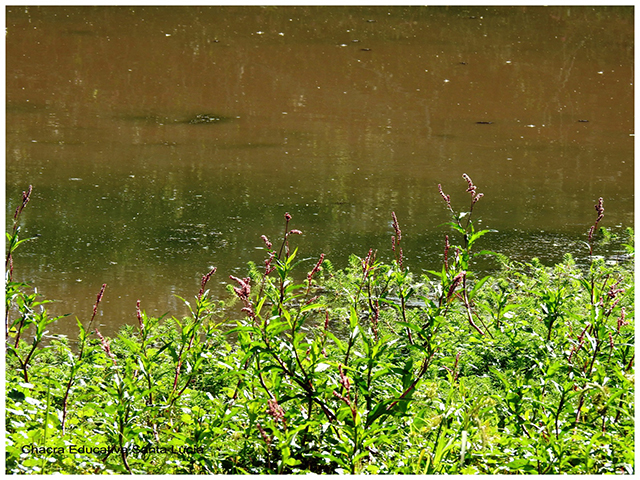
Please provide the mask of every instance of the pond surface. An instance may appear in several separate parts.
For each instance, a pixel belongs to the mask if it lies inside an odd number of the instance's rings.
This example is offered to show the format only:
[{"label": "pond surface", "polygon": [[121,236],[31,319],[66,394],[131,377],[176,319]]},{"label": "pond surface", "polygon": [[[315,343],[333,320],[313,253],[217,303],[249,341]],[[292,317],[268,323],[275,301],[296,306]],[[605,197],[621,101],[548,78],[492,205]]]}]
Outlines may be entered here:
[{"label": "pond surface", "polygon": [[383,259],[391,258],[391,212],[395,210],[402,229],[406,263],[416,273],[440,264],[448,212],[436,188],[440,182],[457,210],[467,207],[469,200],[462,174],[467,173],[486,196],[474,207],[482,226],[500,231],[483,237],[483,246],[525,261],[535,256],[550,264],[569,251],[584,256],[586,233],[595,219],[594,203],[602,195],[606,212],[602,225],[620,230],[632,225],[634,184],[633,88],[634,7],[372,7],[7,7],[6,216],[9,223],[23,191],[32,183],[35,192],[23,215],[23,233],[41,237],[20,247],[15,260],[15,278],[32,282],[47,298],[60,300],[53,312],[73,314],[56,327],[75,336],[75,317],[88,319],[101,284],[108,284],[99,319],[108,335],[124,322],[135,322],[136,299],[149,314],[183,314],[177,295],[192,299],[210,265],[219,267],[209,286],[222,296],[229,274],[245,275],[247,261],[263,262],[263,233],[275,242],[283,230],[285,211],[293,215],[292,226],[305,234],[295,239],[310,269],[322,252],[338,267],[344,266],[350,253],[364,256],[373,247]]}]

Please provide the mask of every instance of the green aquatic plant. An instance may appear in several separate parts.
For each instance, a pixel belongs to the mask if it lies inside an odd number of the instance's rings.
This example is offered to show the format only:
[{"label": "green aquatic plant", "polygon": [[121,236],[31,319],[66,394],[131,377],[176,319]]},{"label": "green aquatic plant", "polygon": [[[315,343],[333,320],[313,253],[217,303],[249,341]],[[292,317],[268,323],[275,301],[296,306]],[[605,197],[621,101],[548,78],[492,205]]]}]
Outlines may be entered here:
[{"label": "green aquatic plant", "polygon": [[[635,357],[633,255],[614,265],[597,256],[597,229],[603,221],[603,201],[597,202],[595,227],[587,234],[591,262],[583,268],[568,253],[561,263],[548,268],[539,261],[515,262],[495,253],[501,268],[480,280],[473,271],[475,257],[490,252],[477,249],[477,240],[489,230],[474,231],[471,215],[481,195],[471,180],[465,176],[472,203],[466,214],[454,214],[449,197],[440,190],[453,218],[445,241],[442,269],[424,273],[418,281],[402,251],[402,233],[397,216],[392,212],[392,262],[381,262],[374,247],[361,257],[354,254],[345,268],[337,270],[324,255],[302,259],[293,240],[303,232],[291,228],[292,215],[285,213],[283,234],[276,247],[263,235],[266,256],[263,266],[249,265],[246,275],[231,276],[230,301],[215,300],[207,287],[217,270],[212,268],[202,276],[199,289],[184,318],[148,316],[137,301],[134,326],[126,326],[110,339],[93,326],[106,286],[99,291],[89,323],[78,322],[78,343],[46,334],[46,302],[8,280],[8,306],[15,317],[7,330],[6,383],[6,473],[232,474],[346,473],[399,474],[589,474],[634,472],[634,361]],[[12,278],[8,259],[6,279]]]},{"label": "green aquatic plant", "polygon": [[[5,326],[6,352],[17,360],[19,369],[21,370],[24,382],[29,383],[29,368],[36,355],[40,352],[39,347],[46,335],[48,326],[65,315],[50,318],[44,306],[50,301],[46,300],[39,300],[40,294],[34,289],[33,293],[26,293],[30,286],[23,282],[17,282],[13,281],[14,261],[14,253],[19,246],[25,242],[35,238],[20,238],[20,216],[30,200],[33,188],[30,184],[27,191],[22,191],[22,200],[15,210],[11,232],[6,232],[7,246],[7,253],[5,265]],[[31,329],[35,330],[31,343],[31,347],[27,349],[20,349],[20,339]],[[11,314],[17,314],[15,319],[11,320]]]}]

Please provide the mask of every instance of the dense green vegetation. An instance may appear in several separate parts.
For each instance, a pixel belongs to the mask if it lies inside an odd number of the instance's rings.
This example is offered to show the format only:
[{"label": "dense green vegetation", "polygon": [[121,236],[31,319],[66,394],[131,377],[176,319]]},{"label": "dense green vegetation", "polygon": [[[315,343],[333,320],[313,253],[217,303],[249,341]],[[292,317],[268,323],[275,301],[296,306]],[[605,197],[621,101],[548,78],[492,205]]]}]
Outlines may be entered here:
[{"label": "dense green vegetation", "polygon": [[[381,263],[372,249],[363,259],[353,255],[347,268],[337,271],[325,257],[301,260],[294,243],[298,230],[290,228],[291,216],[286,213],[284,235],[276,245],[263,235],[267,256],[263,266],[249,265],[246,278],[231,277],[228,299],[214,300],[206,286],[216,269],[203,276],[199,293],[187,303],[191,315],[181,319],[148,317],[138,304],[138,326],[124,327],[116,338],[103,338],[91,319],[78,320],[78,341],[46,334],[50,319],[45,302],[30,287],[13,281],[13,253],[19,245],[19,218],[31,192],[24,193],[8,237],[6,288],[6,473],[353,473],[486,473],[585,474],[634,472],[634,367],[633,238],[628,242],[629,258],[616,264],[598,256],[599,243],[611,235],[599,225],[605,213],[601,199],[596,206],[596,219],[585,241],[591,264],[580,268],[568,252],[563,263],[547,268],[537,260],[519,264],[491,251],[476,251],[478,239],[491,232],[474,230],[473,209],[482,196],[467,175],[470,210],[457,215],[443,189],[439,190],[452,216],[451,237],[445,236],[443,268],[422,274],[411,272],[402,251],[402,230],[393,213],[392,263]],[[480,278],[471,270],[476,255],[493,255],[501,267],[494,275]],[[109,288],[102,287],[94,306],[94,318]]]}]

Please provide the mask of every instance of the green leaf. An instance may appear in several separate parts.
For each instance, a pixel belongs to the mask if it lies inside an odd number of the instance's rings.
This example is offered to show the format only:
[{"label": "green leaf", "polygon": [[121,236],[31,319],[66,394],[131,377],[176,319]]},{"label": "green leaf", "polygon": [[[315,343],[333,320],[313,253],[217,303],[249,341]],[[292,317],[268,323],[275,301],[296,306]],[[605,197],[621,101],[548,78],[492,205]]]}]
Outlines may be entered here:
[{"label": "green leaf", "polygon": [[365,428],[369,428],[377,419],[383,415],[388,413],[392,413],[395,407],[388,411],[388,407],[392,404],[394,400],[383,400],[374,407],[369,413],[366,420],[365,424]]},{"label": "green leaf", "polygon": [[535,467],[529,462],[531,461],[524,459],[520,458],[511,461],[507,465],[507,467],[514,470],[519,470],[517,471],[523,470],[527,472],[535,472]]},{"label": "green leaf", "polygon": [[477,282],[476,283],[473,288],[469,294],[469,298],[473,298],[476,293],[491,277],[492,276],[485,276]]},{"label": "green leaf", "polygon": [[397,323],[398,325],[406,327],[414,331],[418,332],[422,332],[422,327],[414,323],[408,322],[404,322],[398,321]]},{"label": "green leaf", "polygon": [[356,325],[351,334],[350,338],[353,340],[355,340],[360,332],[360,330],[359,326]]},{"label": "green leaf", "polygon": [[438,225],[439,227],[442,226],[448,226],[452,228],[453,230],[457,231],[462,234],[464,234],[466,233],[464,228],[463,228],[455,222],[448,222]]},{"label": "green leaf", "polygon": [[487,250],[481,250],[481,251],[474,253],[473,256],[486,255],[491,255],[495,256],[499,255],[498,253],[493,251]]},{"label": "green leaf", "polygon": [[357,327],[358,323],[358,316],[356,311],[354,307],[352,306],[351,305],[350,312],[350,319],[349,317],[350,325],[350,329],[353,330]]},{"label": "green leaf", "polygon": [[298,250],[298,247],[296,247],[290,254],[286,261],[287,266],[291,264],[291,263],[295,258],[297,254]]},{"label": "green leaf", "polygon": [[499,380],[501,380],[507,391],[511,389],[511,385],[507,377],[504,373],[492,366],[490,366],[489,369],[493,374],[497,376]]},{"label": "green leaf", "polygon": [[486,229],[474,233],[469,236],[468,241],[468,245],[470,248],[472,244],[480,237],[486,234],[487,233],[496,233],[497,231],[498,230]]},{"label": "green leaf", "polygon": [[342,341],[331,332],[327,330],[326,333],[328,337],[334,341],[334,342],[343,353],[346,352],[346,347]]},{"label": "green leaf", "polygon": [[255,314],[258,316],[259,316],[263,306],[268,297],[265,296],[263,297],[262,297],[258,303],[258,304],[254,309]]},{"label": "green leaf", "polygon": [[300,313],[302,313],[310,310],[323,308],[325,305],[318,303],[313,303],[311,304],[305,305],[300,308]]}]

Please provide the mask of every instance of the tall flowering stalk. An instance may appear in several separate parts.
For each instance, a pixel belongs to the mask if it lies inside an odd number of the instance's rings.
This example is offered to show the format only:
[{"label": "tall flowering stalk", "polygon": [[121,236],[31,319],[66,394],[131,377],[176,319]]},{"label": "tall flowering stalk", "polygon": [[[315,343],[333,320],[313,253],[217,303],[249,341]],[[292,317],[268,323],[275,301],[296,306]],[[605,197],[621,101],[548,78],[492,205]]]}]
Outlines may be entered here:
[{"label": "tall flowering stalk", "polygon": [[[612,270],[606,267],[604,261],[600,258],[595,258],[593,254],[594,236],[604,216],[603,198],[600,197],[594,207],[596,214],[596,218],[588,233],[588,244],[591,263],[588,278],[580,277],[579,282],[589,297],[588,307],[589,311],[588,320],[581,334],[575,341],[569,357],[569,364],[575,368],[576,373],[588,382],[598,384],[602,364],[599,359],[608,349],[607,364],[608,366],[617,347],[624,353],[624,346],[626,342],[615,342],[621,334],[621,328],[627,323],[625,319],[626,313],[625,307],[620,305],[626,292],[620,285],[622,278]],[[585,388],[580,391],[574,421],[576,425],[582,421],[582,415],[590,415],[582,409],[590,396],[589,388]],[[618,365],[620,375],[624,375],[633,361],[633,357],[627,368]],[[602,431],[604,432],[606,415],[602,412]],[[619,404],[622,405],[625,392],[620,397]],[[612,424],[617,422],[618,415]],[[622,359],[627,354],[622,353]],[[615,319],[615,323],[610,320]]]},{"label": "tall flowering stalk", "polygon": [[[403,252],[401,245],[402,238],[402,234],[396,214],[392,211],[392,226],[394,230],[394,235],[392,235],[392,250],[397,270],[393,277],[398,288],[398,293],[400,300],[400,310],[402,317],[402,322],[407,324],[406,303],[414,292],[414,288],[409,283],[410,279],[408,269],[404,268],[403,261],[404,261]],[[412,346],[414,343],[412,330],[407,326],[405,330],[409,342]]]},{"label": "tall flowering stalk", "polygon": [[[279,278],[280,304],[284,301],[285,295],[285,285],[290,272],[293,267],[293,261],[297,253],[297,249],[292,252],[290,251],[289,242],[289,237],[292,235],[302,235],[302,231],[295,229],[289,230],[289,224],[292,218],[291,214],[287,212],[285,214],[285,228],[282,243],[276,258],[270,258],[267,263],[267,270],[270,267],[272,260],[275,260],[275,270],[277,271]],[[263,239],[270,250],[270,243],[263,235]],[[284,250],[284,258],[282,255]]]},{"label": "tall flowering stalk", "polygon": [[[20,244],[32,238],[19,239],[19,234],[20,230],[19,223],[19,219],[22,212],[30,200],[33,188],[30,184],[28,190],[22,192],[22,201],[16,208],[13,218],[13,225],[11,233],[7,232],[6,237],[8,241],[7,250],[7,254],[5,266],[5,347],[8,347],[9,343],[10,324],[9,315],[13,299],[21,295],[20,285],[13,284],[13,256],[14,252]],[[23,325],[22,319],[17,328],[16,345],[17,345]]]},{"label": "tall flowering stalk", "polygon": [[[475,205],[484,195],[483,193],[477,193],[477,187],[465,172],[462,176],[467,183],[468,187],[466,191],[471,194],[471,199],[469,209],[466,213],[457,215],[451,205],[451,201],[450,196],[444,193],[440,184],[438,186],[439,191],[452,215],[453,219],[459,230],[463,235],[464,242],[463,247],[467,248],[469,241],[469,234],[473,232],[472,223],[471,221],[473,209]],[[467,218],[466,222],[463,227],[462,219],[465,215]]]},{"label": "tall flowering stalk", "polygon": [[80,348],[77,360],[72,364],[70,373],[63,398],[63,408],[61,424],[63,434],[64,436],[68,410],[68,399],[77,374],[82,364],[88,333],[91,329],[94,320],[97,314],[98,307],[104,295],[107,284],[103,284],[94,304],[92,314],[87,328],[85,329],[81,322],[78,319],[77,323],[80,329]]},{"label": "tall flowering stalk", "polygon": [[13,218],[14,220],[11,234],[7,233],[7,237],[9,241],[8,251],[5,266],[7,273],[7,281],[11,281],[13,276],[13,253],[19,244],[28,239],[20,241],[18,238],[19,228],[19,218],[22,212],[30,200],[33,188],[30,184],[28,190],[22,192],[22,201],[16,208]]},{"label": "tall flowering stalk", "polygon": [[145,328],[141,308],[141,303],[139,299],[138,299],[136,303],[136,318],[137,316],[139,330],[141,334],[144,332]]},{"label": "tall flowering stalk", "polygon": [[604,198],[600,197],[597,204],[594,206],[597,213],[597,217],[595,223],[591,227],[588,234],[588,242],[590,254],[591,257],[593,254],[593,236],[601,220],[603,219],[604,215],[603,199]]},{"label": "tall flowering stalk", "polygon": [[283,248],[286,257],[289,257],[290,253],[289,245],[288,241],[288,237],[293,234],[301,235],[302,233],[300,230],[296,229],[289,230],[289,223],[293,217],[290,213],[286,212],[285,215],[285,229],[283,241],[280,248],[278,255],[278,259],[282,259]]},{"label": "tall flowering stalk", "polygon": [[[449,235],[445,236],[444,261],[443,271],[439,275],[443,282],[443,286],[440,303],[448,304],[452,298],[457,297],[461,299],[465,307],[469,324],[482,335],[490,333],[485,325],[484,331],[474,322],[471,296],[467,288],[467,282],[470,263],[473,256],[480,254],[493,254],[493,252],[483,251],[476,253],[472,253],[472,248],[477,239],[492,230],[485,230],[475,231],[472,220],[472,215],[475,204],[485,195],[477,192],[478,188],[465,172],[462,176],[468,185],[466,191],[471,197],[468,211],[456,214],[451,204],[451,197],[444,192],[441,184],[438,184],[438,190],[452,216],[452,221],[447,223],[451,228],[462,236],[462,244],[458,246],[449,244]],[[453,260],[450,264],[450,254],[451,247],[455,248]],[[460,294],[454,295],[455,291],[462,285]],[[483,321],[478,315],[478,320]],[[462,220],[466,217],[466,221]]]},{"label": "tall flowering stalk", "polygon": [[212,301],[208,297],[208,292],[206,286],[212,275],[216,272],[217,268],[213,266],[210,271],[202,276],[200,289],[196,299],[196,306],[195,310],[183,299],[191,313],[191,318],[187,320],[185,324],[178,322],[177,323],[181,331],[181,337],[180,347],[176,354],[176,361],[173,386],[169,398],[169,405],[173,405],[182,395],[192,380],[194,373],[190,374],[180,389],[179,382],[183,364],[191,355],[193,360],[198,361],[193,356],[199,357],[198,353],[193,354],[194,346],[199,343],[199,336],[204,320],[212,313],[213,305]]},{"label": "tall flowering stalk", "polygon": [[395,212],[392,212],[392,227],[394,228],[395,234],[392,238],[392,250],[394,254],[395,259],[400,269],[403,270],[403,251],[400,245],[402,238],[402,234]]}]

